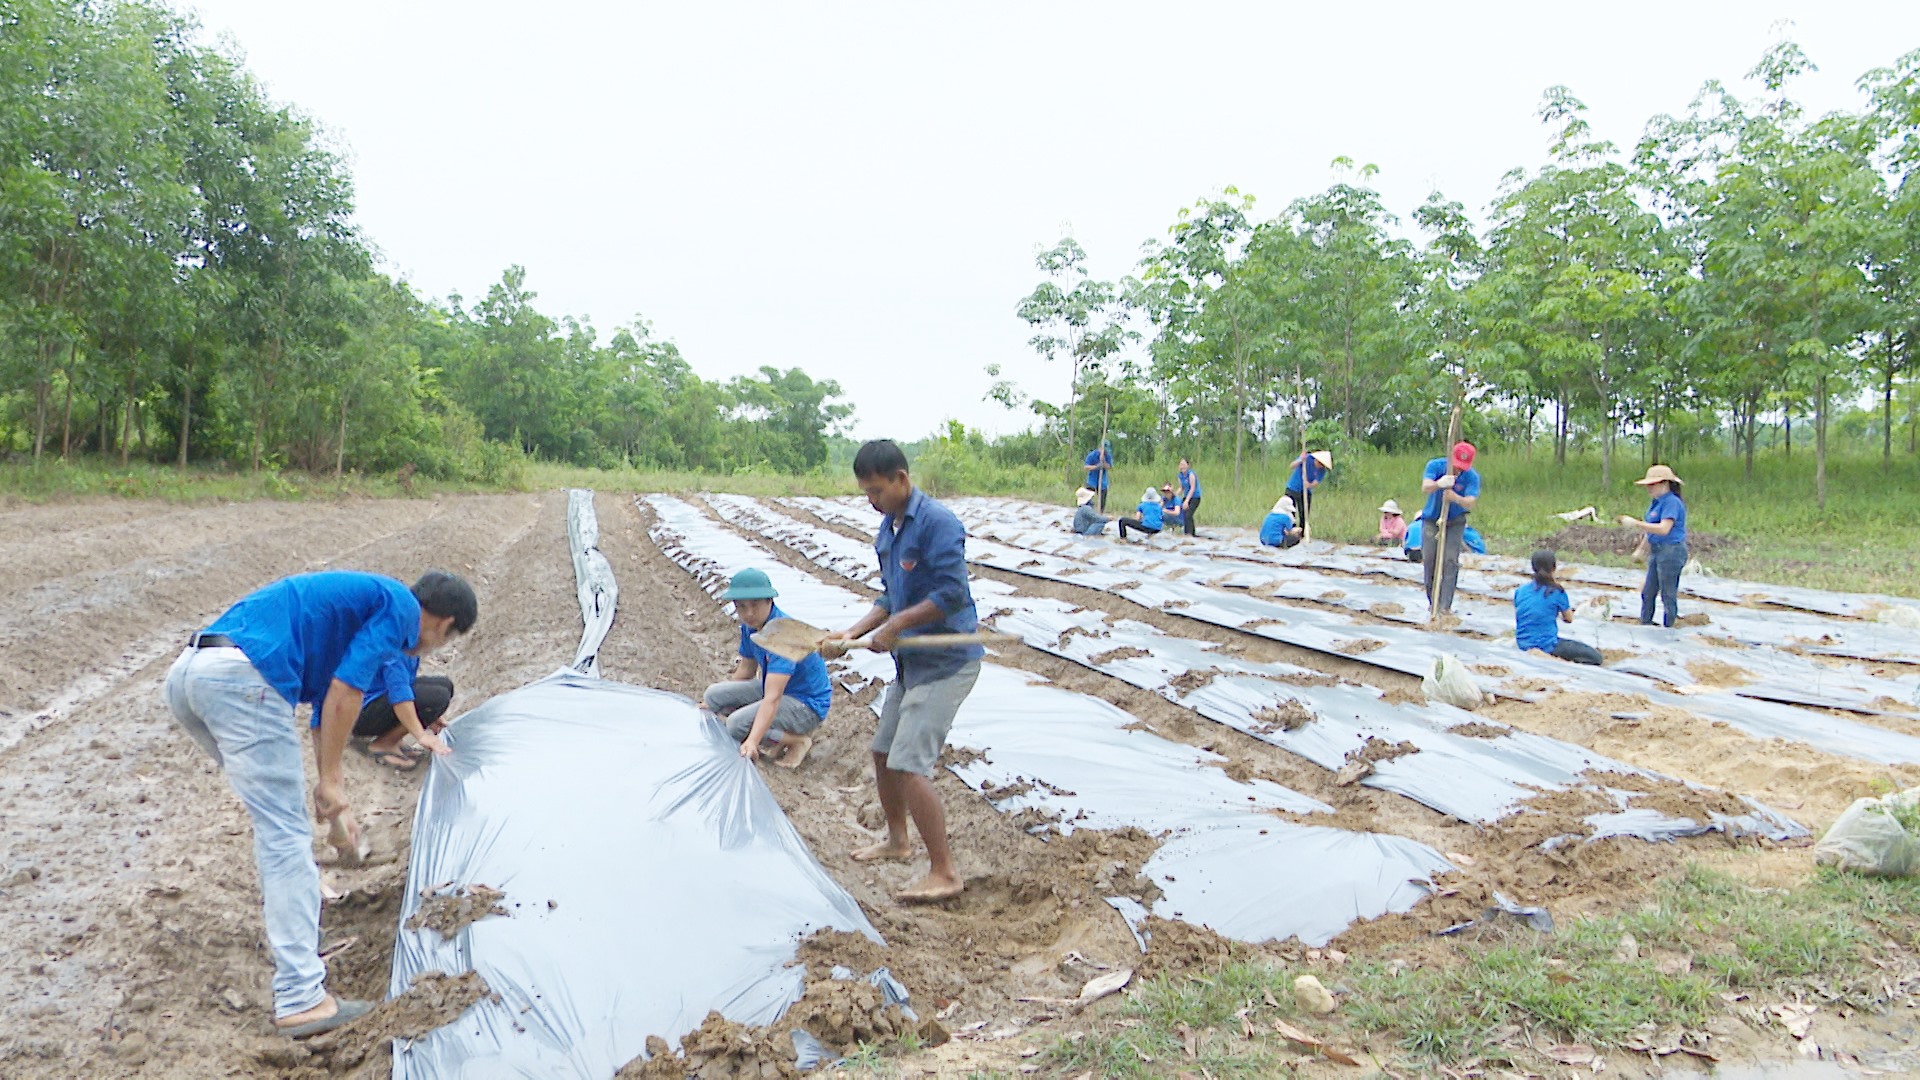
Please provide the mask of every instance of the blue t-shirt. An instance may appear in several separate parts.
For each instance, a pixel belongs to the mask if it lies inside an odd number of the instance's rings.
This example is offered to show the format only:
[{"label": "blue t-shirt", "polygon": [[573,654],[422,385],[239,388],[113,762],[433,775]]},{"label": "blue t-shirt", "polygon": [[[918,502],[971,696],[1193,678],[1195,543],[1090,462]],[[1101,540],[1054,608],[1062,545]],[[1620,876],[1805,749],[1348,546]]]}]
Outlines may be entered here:
[{"label": "blue t-shirt", "polygon": [[[1176,495],[1183,503],[1189,499],[1197,499],[1201,497],[1201,486],[1196,473],[1192,469],[1180,471],[1177,475]],[[1191,491],[1187,491],[1190,485]]]},{"label": "blue t-shirt", "polygon": [[1096,466],[1088,475],[1087,486],[1096,490],[1107,490],[1111,463],[1101,449],[1095,449],[1087,454],[1084,460],[1085,466]]},{"label": "blue t-shirt", "polygon": [[[966,531],[952,512],[915,487],[900,517],[884,517],[876,533],[875,548],[884,590],[875,604],[890,614],[909,609],[924,600],[933,602],[943,615],[941,619],[904,632],[909,636],[923,634],[971,633],[978,628],[977,609],[971,594],[965,557]],[[902,689],[952,676],[969,662],[985,656],[981,645],[907,649],[894,654]]]},{"label": "blue t-shirt", "polygon": [[1305,483],[1317,483],[1325,477],[1329,470],[1319,464],[1317,459],[1308,456],[1304,464],[1305,477],[1303,481],[1303,464],[1295,464],[1290,472],[1286,486],[1286,490],[1303,492],[1307,490]]},{"label": "blue t-shirt", "polygon": [[[1468,525],[1461,530],[1462,543],[1466,550],[1478,554],[1486,554],[1486,547],[1483,539],[1475,527]],[[1416,518],[1409,526],[1403,542],[1403,548],[1411,550],[1419,549],[1422,544],[1423,522]]]},{"label": "blue t-shirt", "polygon": [[1557,619],[1560,612],[1570,610],[1570,598],[1564,589],[1548,591],[1535,583],[1529,582],[1515,589],[1513,598],[1516,626],[1516,645],[1523,651],[1535,649],[1551,652],[1558,643]]},{"label": "blue t-shirt", "polygon": [[[418,657],[399,654],[389,659],[382,664],[373,686],[366,690],[362,708],[383,696],[393,705],[412,702],[416,699],[414,683],[419,665]],[[322,700],[315,703],[309,725],[318,728],[324,707],[324,694]]]},{"label": "blue t-shirt", "polygon": [[[1461,497],[1475,497],[1481,492],[1481,479],[1476,470],[1470,468],[1456,475],[1453,491]],[[1430,493],[1421,515],[1421,520],[1436,521],[1439,517],[1443,491],[1437,490]],[[1436,458],[1430,461],[1423,472],[1423,480],[1437,480],[1448,472],[1448,459]],[[1454,522],[1470,513],[1463,507],[1448,503],[1448,522]]]},{"label": "blue t-shirt", "polygon": [[1673,528],[1664,536],[1649,534],[1647,538],[1650,545],[1677,545],[1686,543],[1686,509],[1683,500],[1670,491],[1653,500],[1644,520],[1651,525],[1668,520],[1674,521]]},{"label": "blue t-shirt", "polygon": [[1283,543],[1286,532],[1294,527],[1294,519],[1288,514],[1274,512],[1265,516],[1259,535],[1259,543],[1269,546],[1279,546]]},{"label": "blue t-shirt", "polygon": [[232,638],[261,676],[290,704],[320,704],[333,678],[364,693],[373,689],[385,661],[417,646],[421,608],[405,584],[383,576],[353,571],[329,571],[289,577],[263,587],[238,602],[205,630]]},{"label": "blue t-shirt", "polygon": [[[797,662],[769,652],[751,640],[753,630],[742,623],[740,630],[739,656],[754,662],[760,668],[760,682],[764,696],[767,676],[771,674],[786,674],[789,678],[784,694],[800,701],[823,720],[831,707],[831,685],[825,662],[817,652]],[[769,619],[788,617],[775,604],[771,609]]]},{"label": "blue t-shirt", "polygon": [[1160,529],[1164,527],[1164,511],[1163,504],[1156,500],[1142,501],[1137,507],[1142,524],[1149,528]]}]

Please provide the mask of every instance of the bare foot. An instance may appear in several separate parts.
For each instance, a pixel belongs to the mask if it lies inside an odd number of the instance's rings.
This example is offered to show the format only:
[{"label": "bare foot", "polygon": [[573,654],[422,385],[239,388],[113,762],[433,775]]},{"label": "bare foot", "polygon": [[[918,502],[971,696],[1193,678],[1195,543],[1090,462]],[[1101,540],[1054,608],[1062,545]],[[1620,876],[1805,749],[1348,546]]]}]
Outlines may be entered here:
[{"label": "bare foot", "polygon": [[910,859],[914,853],[911,844],[906,841],[896,841],[890,838],[886,841],[853,851],[849,856],[856,862],[896,861]]},{"label": "bare foot", "polygon": [[939,902],[959,896],[964,890],[964,884],[956,878],[949,876],[938,876],[930,873],[895,895],[896,901],[903,904],[921,904]]},{"label": "bare foot", "polygon": [[813,742],[811,736],[788,733],[783,736],[774,757],[774,763],[788,769],[796,768],[805,758],[809,752]]}]

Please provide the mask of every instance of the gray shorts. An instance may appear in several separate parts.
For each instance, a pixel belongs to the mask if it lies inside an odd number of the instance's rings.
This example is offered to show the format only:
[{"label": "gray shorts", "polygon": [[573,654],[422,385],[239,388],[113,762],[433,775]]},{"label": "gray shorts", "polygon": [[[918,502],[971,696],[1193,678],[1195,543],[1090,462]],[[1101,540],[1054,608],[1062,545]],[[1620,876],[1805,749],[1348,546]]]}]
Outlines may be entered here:
[{"label": "gray shorts", "polygon": [[[737,741],[744,741],[750,733],[762,699],[761,685],[757,679],[714,684],[706,689],[703,700],[708,709],[721,717],[731,738]],[[794,697],[783,695],[777,706],[768,735],[780,732],[809,735],[821,725],[822,719],[806,704]]]},{"label": "gray shorts", "polygon": [[889,686],[882,706],[878,729],[870,749],[875,753],[887,755],[887,767],[895,771],[930,776],[939,759],[958,709],[977,681],[982,662],[975,658],[949,677],[903,689],[897,680]]}]

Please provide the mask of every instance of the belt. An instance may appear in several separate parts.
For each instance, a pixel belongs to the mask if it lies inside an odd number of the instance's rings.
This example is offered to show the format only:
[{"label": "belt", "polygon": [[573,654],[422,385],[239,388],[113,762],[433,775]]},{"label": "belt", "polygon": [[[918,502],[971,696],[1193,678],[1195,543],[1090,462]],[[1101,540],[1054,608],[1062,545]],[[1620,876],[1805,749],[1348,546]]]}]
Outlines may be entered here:
[{"label": "belt", "polygon": [[230,638],[222,633],[195,633],[189,640],[189,648],[196,649],[219,648],[238,648],[237,644]]}]

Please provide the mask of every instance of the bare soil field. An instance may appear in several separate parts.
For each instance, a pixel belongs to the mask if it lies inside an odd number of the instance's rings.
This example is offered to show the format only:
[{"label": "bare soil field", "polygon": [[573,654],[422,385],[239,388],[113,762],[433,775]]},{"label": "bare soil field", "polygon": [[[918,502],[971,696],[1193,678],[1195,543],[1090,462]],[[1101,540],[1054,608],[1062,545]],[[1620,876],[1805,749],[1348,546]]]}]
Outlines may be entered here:
[{"label": "bare soil field", "polygon": [[[455,715],[566,664],[580,634],[562,492],[414,500],[184,505],[115,500],[0,508],[0,942],[0,1077],[386,1076],[385,1034],[308,1047],[271,1035],[269,981],[248,821],[223,778],[172,725],[159,685],[187,636],[249,590],[284,574],[327,568],[360,568],[409,579],[432,567],[468,575],[482,600],[476,631],[423,666],[456,682]],[[1162,841],[1133,829],[1042,838],[943,771],[936,777],[968,888],[956,902],[916,909],[891,902],[917,866],[857,864],[848,856],[881,826],[866,747],[874,722],[865,697],[842,694],[803,768],[762,773],[818,859],[861,903],[890,948],[844,934],[808,941],[803,961],[891,970],[956,1039],[888,1062],[902,1075],[1075,1074],[1034,1052],[1126,1023],[1115,1000],[1081,1013],[1058,1006],[1104,970],[1201,974],[1228,956],[1315,967],[1333,984],[1343,964],[1437,949],[1433,932],[1481,914],[1497,892],[1567,919],[1640,909],[1660,879],[1701,860],[1765,889],[1804,879],[1811,871],[1805,847],[1705,838],[1662,844],[1618,840],[1543,851],[1539,845],[1595,808],[1543,797],[1533,813],[1477,829],[1385,791],[1337,784],[1327,771],[1123,682],[1027,647],[1007,647],[998,660],[1115,704],[1162,737],[1217,752],[1229,776],[1269,779],[1336,808],[1312,823],[1407,836],[1459,859],[1446,891],[1406,914],[1356,925],[1327,952],[1292,943],[1232,944],[1199,927],[1159,923],[1147,956],[1103,896],[1138,872]],[[1877,769],[1806,746],[1767,744],[1680,712],[1622,699],[1557,695],[1542,703],[1501,702],[1485,715],[1682,778],[1769,800],[1816,831],[1875,785],[1920,783],[1920,769]],[[732,667],[736,624],[647,538],[648,512],[623,493],[597,496],[602,549],[620,581],[620,610],[599,659],[605,677],[694,695]],[[321,866],[332,900],[322,916],[332,989],[351,997],[385,996],[419,779],[349,753],[348,789],[376,844],[372,866]],[[1081,589],[982,570],[1024,590],[1149,623],[1257,659],[1283,660],[1399,694],[1417,694],[1417,681]],[[1911,1007],[1888,1018],[1863,1012],[1830,1030],[1865,1047],[1914,1035]],[[1794,1057],[1794,1040],[1751,1023],[1726,1039],[1757,1060]],[[1644,793],[1645,804],[1708,813],[1727,796],[1673,785]],[[413,1027],[450,1020],[470,1001],[452,981],[421,1000]],[[1658,1074],[1661,1058],[1614,1055],[1613,1070]],[[1296,1063],[1303,1074],[1365,1075],[1317,1057]],[[831,579],[797,552],[768,542],[779,558]],[[1178,1061],[1141,1063],[1143,1075],[1186,1073]]]}]

